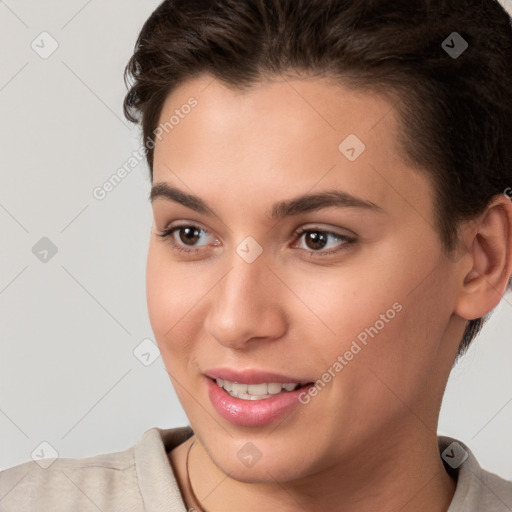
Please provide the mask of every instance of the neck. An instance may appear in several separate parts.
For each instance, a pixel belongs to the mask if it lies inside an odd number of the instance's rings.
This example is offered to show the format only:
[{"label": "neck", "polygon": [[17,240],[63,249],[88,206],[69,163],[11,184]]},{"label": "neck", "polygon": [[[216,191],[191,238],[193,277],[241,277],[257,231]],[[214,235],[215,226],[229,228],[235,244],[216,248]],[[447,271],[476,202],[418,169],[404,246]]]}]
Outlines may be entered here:
[{"label": "neck", "polygon": [[[402,430],[399,435],[386,432],[380,438],[353,457],[346,461],[293,481],[280,481],[278,477],[263,483],[249,483],[236,480],[225,474],[211,459],[199,439],[190,439],[196,441],[189,460],[190,482],[199,505],[205,512],[258,511],[265,509],[277,509],[284,512],[291,512],[301,508],[308,510],[327,510],[343,512],[405,511],[426,512],[446,512],[453,497],[456,484],[445,471],[439,453],[436,435],[426,428],[419,430],[417,423],[414,430]],[[188,494],[188,503],[195,501],[192,495]]]}]

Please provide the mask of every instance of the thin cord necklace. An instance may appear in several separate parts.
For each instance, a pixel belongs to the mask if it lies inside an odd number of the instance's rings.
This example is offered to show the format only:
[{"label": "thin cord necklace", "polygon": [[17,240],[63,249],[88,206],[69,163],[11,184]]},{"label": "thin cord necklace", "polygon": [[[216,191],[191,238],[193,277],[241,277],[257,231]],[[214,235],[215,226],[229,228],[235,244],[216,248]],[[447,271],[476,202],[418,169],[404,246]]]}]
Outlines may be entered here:
[{"label": "thin cord necklace", "polygon": [[195,443],[197,439],[195,439],[188,449],[186,459],[186,464],[187,484],[194,501],[198,504],[200,508],[199,512],[208,512],[207,510],[203,508],[201,503],[195,494],[192,487],[190,479],[189,470],[189,455],[192,447]]}]

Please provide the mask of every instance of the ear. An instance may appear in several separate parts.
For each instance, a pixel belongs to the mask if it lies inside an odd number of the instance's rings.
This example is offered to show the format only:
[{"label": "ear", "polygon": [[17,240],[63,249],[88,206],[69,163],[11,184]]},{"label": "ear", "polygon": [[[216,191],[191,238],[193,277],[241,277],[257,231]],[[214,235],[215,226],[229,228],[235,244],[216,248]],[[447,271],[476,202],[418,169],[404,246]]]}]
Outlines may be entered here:
[{"label": "ear", "polygon": [[512,200],[505,194],[500,194],[493,197],[485,212],[468,224],[462,239],[467,252],[458,262],[460,272],[459,283],[460,287],[454,312],[465,319],[470,320],[482,317],[496,307],[499,303],[507,289],[508,282],[512,272]]}]

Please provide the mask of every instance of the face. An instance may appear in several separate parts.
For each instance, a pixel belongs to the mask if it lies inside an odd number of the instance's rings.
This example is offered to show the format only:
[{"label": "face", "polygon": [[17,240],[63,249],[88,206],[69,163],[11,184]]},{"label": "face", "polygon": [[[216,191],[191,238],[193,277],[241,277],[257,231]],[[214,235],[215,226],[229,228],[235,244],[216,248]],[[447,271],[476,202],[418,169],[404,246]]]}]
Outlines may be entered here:
[{"label": "face", "polygon": [[[278,80],[261,83],[244,92],[233,90],[206,75],[183,84],[166,99],[159,121],[168,127],[160,131],[155,146],[153,184],[159,187],[152,200],[154,218],[147,262],[147,297],[150,320],[165,365],[194,432],[217,467],[235,478],[246,481],[291,480],[324,470],[340,461],[360,466],[372,462],[377,446],[390,447],[405,435],[435,427],[442,390],[459,341],[455,337],[453,261],[444,257],[434,223],[432,188],[423,174],[402,159],[398,139],[398,124],[392,104],[382,97],[355,92],[321,79]],[[245,394],[234,397],[212,380],[223,377],[226,387]],[[282,388],[281,383],[304,385],[293,392]],[[187,194],[196,199],[183,201]]]}]

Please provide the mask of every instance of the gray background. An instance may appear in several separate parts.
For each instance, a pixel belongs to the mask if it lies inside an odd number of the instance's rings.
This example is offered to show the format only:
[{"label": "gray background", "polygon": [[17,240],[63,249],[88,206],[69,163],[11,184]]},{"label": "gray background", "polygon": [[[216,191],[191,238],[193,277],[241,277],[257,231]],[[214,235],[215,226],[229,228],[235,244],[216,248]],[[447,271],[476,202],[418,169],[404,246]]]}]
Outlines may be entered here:
[{"label": "gray background", "polygon": [[[0,268],[0,470],[29,460],[42,441],[50,443],[61,457],[82,457],[123,450],[135,444],[145,430],[154,426],[168,428],[189,423],[178,402],[162,361],[155,350],[141,362],[133,353],[146,352],[154,341],[148,317],[145,294],[145,260],[152,218],[148,195],[150,185],[147,165],[142,161],[102,200],[96,200],[91,191],[101,185],[141,147],[140,130],[123,119],[121,105],[126,90],[121,75],[143,23],[160,1],[139,2],[116,0],[20,1],[0,2],[0,103],[1,109]],[[512,296],[508,293],[467,355],[452,372],[441,414],[440,433],[455,437],[470,445],[483,467],[512,480],[512,343]],[[45,236],[58,248],[44,263],[31,250]],[[46,30],[59,46],[47,59],[40,56],[51,49],[52,39],[39,35]],[[502,2],[512,11],[511,1]]]}]

